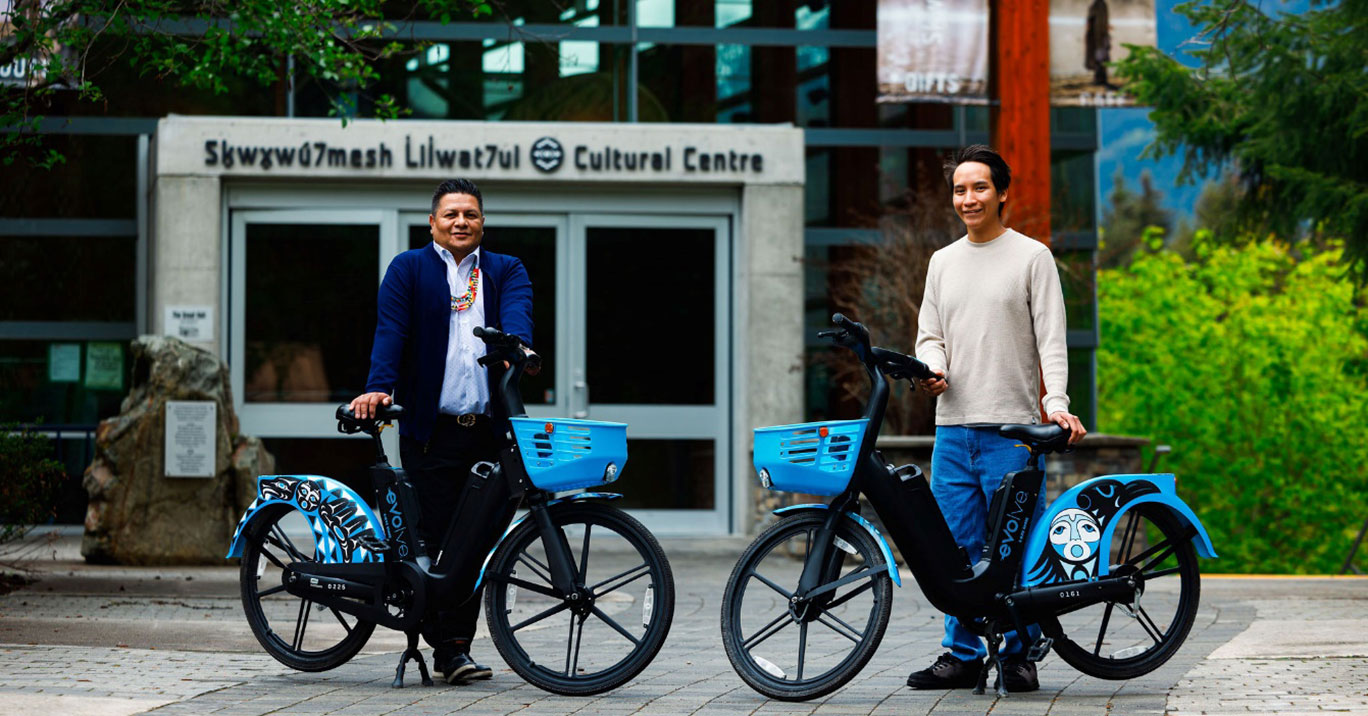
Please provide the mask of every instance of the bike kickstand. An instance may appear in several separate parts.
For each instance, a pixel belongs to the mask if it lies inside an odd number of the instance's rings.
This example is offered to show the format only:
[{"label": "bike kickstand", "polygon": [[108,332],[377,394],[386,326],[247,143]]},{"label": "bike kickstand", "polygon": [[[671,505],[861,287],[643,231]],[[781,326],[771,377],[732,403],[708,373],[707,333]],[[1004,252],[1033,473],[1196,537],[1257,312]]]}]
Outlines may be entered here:
[{"label": "bike kickstand", "polygon": [[408,643],[407,647],[401,655],[395,678],[392,684],[392,688],[402,688],[407,662],[411,659],[415,660],[418,665],[423,686],[432,686],[433,682],[431,678],[425,661],[418,647],[418,638],[419,634],[417,630],[406,632]]},{"label": "bike kickstand", "polygon": [[990,668],[995,668],[997,673],[995,684],[995,693],[998,698],[1006,698],[1008,693],[1005,687],[1005,682],[1001,660],[998,651],[998,647],[1001,635],[990,631],[985,637],[987,643],[988,657],[980,671],[977,683],[972,692],[977,695],[985,694],[987,675]]}]

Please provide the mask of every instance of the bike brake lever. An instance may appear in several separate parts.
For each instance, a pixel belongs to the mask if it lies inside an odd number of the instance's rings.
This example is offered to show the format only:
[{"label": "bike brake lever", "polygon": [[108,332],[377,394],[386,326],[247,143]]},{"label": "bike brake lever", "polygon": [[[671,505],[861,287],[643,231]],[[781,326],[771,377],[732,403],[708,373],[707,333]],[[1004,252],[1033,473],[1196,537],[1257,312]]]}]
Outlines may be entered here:
[{"label": "bike brake lever", "polygon": [[835,330],[824,330],[818,332],[817,335],[818,338],[834,338],[840,335],[841,331]]}]

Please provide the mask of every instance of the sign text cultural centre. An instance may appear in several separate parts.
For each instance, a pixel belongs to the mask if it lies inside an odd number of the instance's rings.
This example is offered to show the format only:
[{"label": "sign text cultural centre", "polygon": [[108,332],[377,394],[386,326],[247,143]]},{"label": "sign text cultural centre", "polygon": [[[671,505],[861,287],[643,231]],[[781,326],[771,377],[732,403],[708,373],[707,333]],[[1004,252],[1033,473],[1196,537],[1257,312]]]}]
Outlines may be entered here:
[{"label": "sign text cultural centre", "polygon": [[685,172],[747,174],[762,174],[765,168],[764,153],[732,149],[724,151],[687,145],[676,146],[666,145],[645,150],[602,145],[578,144],[567,149],[555,138],[546,136],[527,144],[452,145],[439,142],[433,134],[424,136],[405,135],[402,148],[382,141],[366,146],[343,146],[320,140],[310,140],[287,146],[244,144],[221,138],[206,140],[203,146],[204,166],[228,169],[254,168],[265,172],[280,167],[347,169],[387,169],[518,170],[525,161],[542,173],[552,174],[567,164],[582,172],[599,173],[665,173],[681,167]]}]

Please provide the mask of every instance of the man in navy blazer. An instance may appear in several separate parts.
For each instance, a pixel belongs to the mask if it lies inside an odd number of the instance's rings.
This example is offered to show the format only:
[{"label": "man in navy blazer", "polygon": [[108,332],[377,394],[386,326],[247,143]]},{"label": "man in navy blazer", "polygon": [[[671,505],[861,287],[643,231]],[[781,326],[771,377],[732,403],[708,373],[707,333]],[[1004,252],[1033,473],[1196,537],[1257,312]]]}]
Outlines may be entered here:
[{"label": "man in navy blazer", "polygon": [[[532,342],[532,288],[526,270],[517,258],[481,250],[485,218],[480,190],[467,179],[443,181],[434,192],[429,220],[433,243],[398,255],[388,268],[378,293],[378,316],[366,392],[351,402],[357,417],[369,418],[380,404],[390,405],[396,395],[406,409],[399,428],[402,464],[415,487],[422,510],[418,530],[430,558],[436,560],[446,528],[474,463],[482,461],[496,462],[504,441],[493,420],[495,382],[502,370],[480,367],[476,361],[485,354],[485,344],[471,332],[477,326],[491,326],[518,336],[529,347]],[[451,611],[440,611],[425,621],[423,637],[434,649],[433,664],[450,684],[491,677],[492,670],[475,662],[468,654],[479,614],[479,593]]]}]

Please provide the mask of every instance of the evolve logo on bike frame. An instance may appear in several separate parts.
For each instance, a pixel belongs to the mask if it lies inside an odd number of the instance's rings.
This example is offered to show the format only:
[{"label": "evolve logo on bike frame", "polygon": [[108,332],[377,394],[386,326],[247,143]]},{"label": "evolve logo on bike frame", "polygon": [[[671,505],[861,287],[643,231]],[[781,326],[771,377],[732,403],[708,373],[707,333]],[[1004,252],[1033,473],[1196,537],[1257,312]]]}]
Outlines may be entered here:
[{"label": "evolve logo on bike frame", "polygon": [[286,504],[298,509],[309,522],[316,546],[316,560],[326,563],[358,563],[383,561],[382,555],[372,553],[363,546],[360,539],[367,534],[384,535],[380,521],[365,502],[347,486],[330,478],[313,475],[269,475],[258,477],[258,496],[246,511],[235,532],[227,558],[241,557],[244,546],[242,536],[245,528],[260,510],[271,505]]}]

